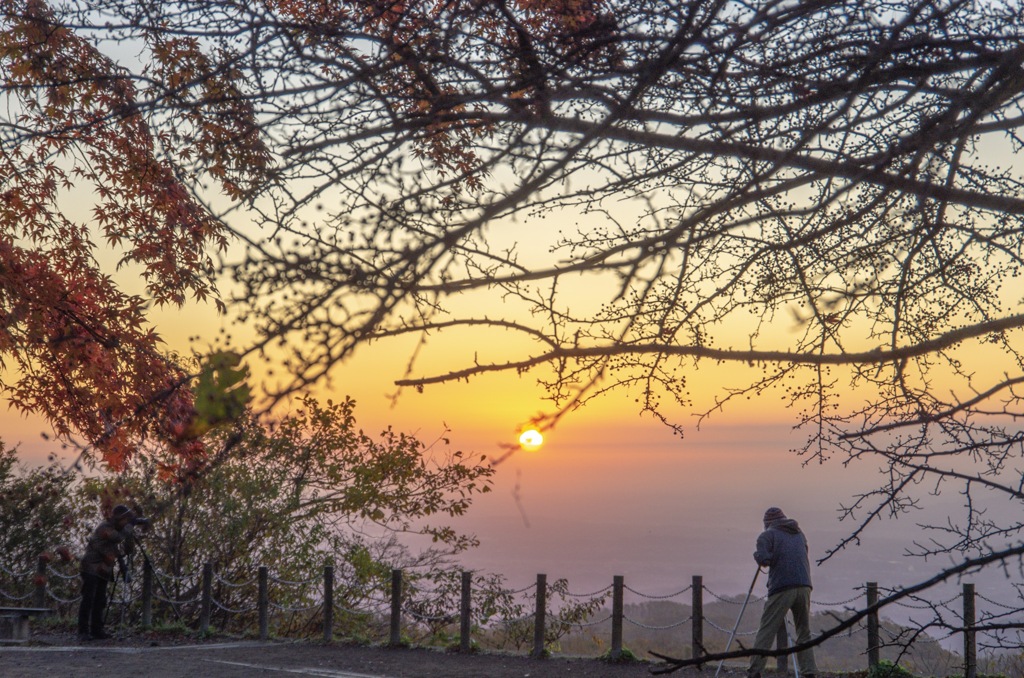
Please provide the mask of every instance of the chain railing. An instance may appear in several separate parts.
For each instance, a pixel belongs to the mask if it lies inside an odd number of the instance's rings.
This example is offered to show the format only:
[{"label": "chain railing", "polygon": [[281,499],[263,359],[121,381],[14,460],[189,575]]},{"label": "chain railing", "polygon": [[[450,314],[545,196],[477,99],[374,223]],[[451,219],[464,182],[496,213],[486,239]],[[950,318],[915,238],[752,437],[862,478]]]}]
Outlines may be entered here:
[{"label": "chain railing", "polygon": [[[552,625],[561,633],[610,625],[610,659],[622,654],[623,623],[647,630],[668,631],[690,624],[692,657],[708,656],[703,639],[705,628],[736,636],[752,636],[757,630],[743,630],[727,628],[704,615],[704,595],[724,605],[738,604],[745,601],[713,592],[695,575],[692,584],[669,594],[646,593],[625,585],[624,578],[616,575],[610,585],[587,593],[572,593],[564,580],[548,585],[546,575],[538,575],[536,582],[518,589],[473,585],[473,573],[461,572],[461,583],[437,579],[433,588],[411,583],[400,569],[393,570],[389,590],[386,583],[363,588],[358,596],[337,598],[334,567],[325,567],[321,575],[299,580],[270,575],[266,567],[259,567],[255,577],[237,581],[225,577],[206,564],[199,575],[175,576],[152,568],[147,558],[142,578],[120,579],[114,583],[109,605],[121,608],[121,619],[130,611],[141,610],[141,625],[151,626],[154,606],[206,634],[215,620],[222,630],[234,620],[243,628],[255,623],[263,640],[284,628],[283,617],[292,619],[291,627],[320,625],[325,642],[334,639],[336,618],[372,620],[390,628],[390,642],[402,643],[403,615],[409,624],[433,627],[458,626],[460,650],[470,651],[473,632],[515,627],[524,639],[532,622],[534,637],[533,655],[545,653]],[[975,675],[978,632],[1001,633],[1023,627],[1017,606],[976,594],[972,584],[964,584],[962,592],[942,601],[930,601],[915,594],[893,604],[911,610],[939,610],[954,621],[944,624],[950,634],[963,634],[965,676]],[[41,558],[36,569],[18,573],[0,564],[0,606],[48,606],[69,617],[81,597],[75,593],[80,581],[74,562],[56,566]],[[898,642],[899,636],[879,625],[879,586],[870,581],[852,598],[837,602],[814,601],[816,606],[856,613],[858,600],[864,602],[868,666],[879,664],[879,648]],[[662,624],[645,624],[626,615],[623,599],[626,592],[642,600],[665,601],[690,593],[691,615]],[[583,600],[585,613],[563,618],[550,602],[554,598]],[[976,615],[976,599],[996,609]],[[597,606],[611,595],[611,612]],[[894,589],[881,591],[887,599],[899,591]],[[349,595],[360,587],[348,586]]]}]

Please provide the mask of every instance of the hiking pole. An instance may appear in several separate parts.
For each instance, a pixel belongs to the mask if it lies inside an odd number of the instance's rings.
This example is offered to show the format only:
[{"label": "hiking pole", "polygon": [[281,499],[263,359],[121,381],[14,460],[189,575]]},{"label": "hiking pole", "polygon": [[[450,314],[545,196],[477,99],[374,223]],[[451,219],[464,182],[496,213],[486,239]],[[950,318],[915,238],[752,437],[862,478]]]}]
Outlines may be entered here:
[{"label": "hiking pole", "polygon": [[[731,632],[725,648],[724,653],[728,653],[735,636],[745,610],[751,597],[754,586],[761,571],[761,567],[758,566],[741,608],[734,627]],[[724,657],[719,663],[715,673],[715,678],[718,678],[720,672],[725,661]]]}]

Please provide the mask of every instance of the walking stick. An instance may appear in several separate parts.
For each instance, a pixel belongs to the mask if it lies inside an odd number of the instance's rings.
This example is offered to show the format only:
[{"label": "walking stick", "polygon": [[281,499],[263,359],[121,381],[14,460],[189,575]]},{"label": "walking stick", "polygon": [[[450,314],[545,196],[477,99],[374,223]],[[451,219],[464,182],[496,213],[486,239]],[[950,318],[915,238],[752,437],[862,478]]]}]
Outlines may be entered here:
[{"label": "walking stick", "polygon": [[[735,637],[735,636],[743,615],[748,604],[754,587],[761,570],[760,566],[758,566],[741,608],[734,627],[731,632],[724,651],[727,654]],[[719,663],[715,673],[715,678],[718,678],[720,672],[725,661],[724,657]]]}]

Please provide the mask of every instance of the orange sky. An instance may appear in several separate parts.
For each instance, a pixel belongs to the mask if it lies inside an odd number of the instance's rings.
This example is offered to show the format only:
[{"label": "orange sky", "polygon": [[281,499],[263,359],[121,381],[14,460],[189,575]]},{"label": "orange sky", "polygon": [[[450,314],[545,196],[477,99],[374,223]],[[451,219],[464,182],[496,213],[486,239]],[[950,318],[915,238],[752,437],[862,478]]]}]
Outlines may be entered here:
[{"label": "orange sky", "polygon": [[[697,430],[691,415],[708,407],[723,385],[742,386],[752,370],[744,365],[704,365],[691,376],[690,390],[701,405],[692,412],[676,411],[687,432],[681,440],[650,416],[641,416],[629,394],[604,398],[573,414],[546,435],[546,443],[539,451],[514,453],[499,466],[493,493],[480,499],[458,526],[478,534],[483,546],[465,557],[467,566],[505,573],[514,586],[542,571],[552,577],[569,577],[576,592],[599,589],[617,573],[644,590],[665,593],[685,586],[693,574],[702,574],[709,588],[727,594],[744,593],[754,569],[750,555],[764,508],[777,504],[806,526],[816,559],[851,528],[836,521],[835,509],[855,492],[871,486],[876,470],[871,463],[844,469],[838,462],[805,467],[789,450],[801,441],[789,430],[797,415],[784,407],[779,393],[734,403]],[[430,442],[447,433],[453,448],[494,457],[502,455],[531,417],[550,408],[533,375],[498,374],[426,389],[422,394],[408,389],[392,406],[393,380],[402,377],[411,346],[397,343],[368,347],[316,389],[319,397],[356,397],[358,425],[371,433],[390,425]],[[924,565],[899,558],[905,544],[919,535],[913,518],[879,524],[864,546],[848,551],[815,572],[816,595],[833,600],[848,598],[852,589],[870,578],[894,584],[912,579]],[[245,335],[207,307],[155,312],[154,322],[171,349],[208,348],[223,328],[240,340]],[[46,427],[40,420],[0,411],[6,444],[20,443],[24,461],[41,464],[57,445],[39,438]],[[474,351],[508,352],[499,335],[430,345],[423,369],[465,364]],[[792,317],[780,318],[767,335],[784,347],[796,330]],[[928,500],[928,504],[956,507],[956,495]],[[985,355],[977,351],[964,358],[998,369]],[[856,394],[848,394],[845,406],[857,405]]]},{"label": "orange sky", "polygon": [[[527,586],[538,573],[570,580],[570,592],[583,593],[603,589],[614,575],[624,575],[629,586],[650,595],[667,595],[688,585],[693,575],[703,575],[707,588],[721,595],[743,595],[755,570],[751,555],[764,509],[777,504],[804,526],[816,560],[853,528],[836,520],[837,507],[878,480],[872,462],[845,468],[838,461],[805,466],[790,450],[802,440],[790,430],[794,417],[777,396],[740,401],[696,430],[687,412],[679,413],[687,432],[682,440],[648,416],[641,416],[628,397],[608,397],[573,414],[547,435],[541,450],[516,452],[499,465],[492,494],[479,497],[466,517],[453,521],[456,528],[477,534],[482,546],[462,556],[463,568],[502,573],[512,587]],[[401,375],[407,355],[384,345],[360,353],[355,362],[334,373],[331,385],[319,388],[321,397],[355,396],[358,426],[372,433],[390,424],[427,442],[437,440],[448,426],[452,448],[496,457],[504,453],[501,445],[514,443],[523,422],[548,406],[531,376],[491,375],[459,383],[406,392],[391,406],[392,380]],[[816,601],[840,601],[854,597],[864,581],[875,580],[886,586],[913,583],[942,565],[902,558],[907,543],[921,537],[916,515],[879,523],[860,546],[850,548],[813,572]],[[2,415],[5,442],[20,442],[23,460],[40,464],[56,445],[38,438],[45,425],[5,411]],[[161,331],[172,346],[181,346],[206,323],[213,329],[223,323],[207,310],[159,313]],[[706,369],[692,391],[706,398],[724,383],[741,383],[743,368]],[[979,591],[993,599],[1015,595],[998,572],[979,580]],[[960,499],[955,493],[934,498],[921,491],[925,507],[955,509]],[[955,582],[937,591],[938,599],[948,599]]]}]

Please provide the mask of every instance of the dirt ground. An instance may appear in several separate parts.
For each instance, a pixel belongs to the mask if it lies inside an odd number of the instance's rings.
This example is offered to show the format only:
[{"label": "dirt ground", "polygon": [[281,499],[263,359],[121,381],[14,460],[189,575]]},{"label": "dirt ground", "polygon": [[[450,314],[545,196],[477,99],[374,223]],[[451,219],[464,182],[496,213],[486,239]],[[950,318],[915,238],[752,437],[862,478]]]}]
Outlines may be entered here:
[{"label": "dirt ground", "polygon": [[[140,637],[78,643],[73,634],[49,633],[35,634],[27,644],[0,646],[0,675],[4,678],[230,678],[309,676],[324,678],[566,678],[649,678],[657,665],[646,661],[626,664],[609,664],[596,659],[554,657],[545,659],[533,659],[520,655],[487,652],[464,655],[423,648],[397,648],[336,643],[328,645],[311,642],[266,642],[217,639],[201,642],[182,639],[159,639]],[[679,678],[711,677],[716,666],[701,672],[688,668],[668,674]],[[720,677],[736,678],[744,675],[743,669],[725,667]]]}]

